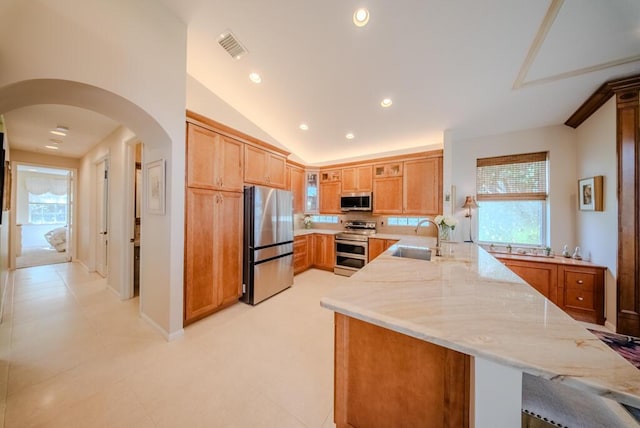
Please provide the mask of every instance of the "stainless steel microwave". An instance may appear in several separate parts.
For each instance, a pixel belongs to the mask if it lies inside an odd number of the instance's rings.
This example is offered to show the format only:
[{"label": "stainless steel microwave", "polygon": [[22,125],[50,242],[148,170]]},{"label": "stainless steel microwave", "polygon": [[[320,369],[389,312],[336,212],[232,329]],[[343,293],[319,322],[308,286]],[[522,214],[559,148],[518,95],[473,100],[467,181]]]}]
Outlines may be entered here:
[{"label": "stainless steel microwave", "polygon": [[350,211],[372,211],[372,192],[360,192],[358,193],[345,193],[341,195],[340,204],[341,202],[341,211],[345,212]]}]

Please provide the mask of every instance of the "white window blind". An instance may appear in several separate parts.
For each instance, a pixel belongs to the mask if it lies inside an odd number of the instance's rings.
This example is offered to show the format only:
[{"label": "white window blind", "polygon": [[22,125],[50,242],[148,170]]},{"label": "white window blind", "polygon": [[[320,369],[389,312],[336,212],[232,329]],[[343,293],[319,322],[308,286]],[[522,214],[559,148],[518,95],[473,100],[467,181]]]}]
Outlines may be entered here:
[{"label": "white window blind", "polygon": [[546,200],[548,191],[547,186],[547,152],[532,153],[477,159],[476,191],[478,200],[494,201],[505,200]]}]

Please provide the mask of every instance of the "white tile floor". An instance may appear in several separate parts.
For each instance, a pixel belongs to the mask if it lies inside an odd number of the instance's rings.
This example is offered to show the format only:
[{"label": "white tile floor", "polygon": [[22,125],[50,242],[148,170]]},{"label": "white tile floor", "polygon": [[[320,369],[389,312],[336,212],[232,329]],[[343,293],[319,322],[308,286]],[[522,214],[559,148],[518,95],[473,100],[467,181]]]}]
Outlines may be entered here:
[{"label": "white tile floor", "polygon": [[332,427],[333,373],[333,313],[318,306],[320,297],[348,279],[313,269],[295,277],[295,286],[255,307],[239,303],[186,328],[184,338],[168,343],[138,316],[138,298],[122,302],[106,286],[106,281],[74,262],[16,270],[13,274],[14,288],[9,287],[4,319],[0,327],[0,409],[5,427],[228,427]]}]

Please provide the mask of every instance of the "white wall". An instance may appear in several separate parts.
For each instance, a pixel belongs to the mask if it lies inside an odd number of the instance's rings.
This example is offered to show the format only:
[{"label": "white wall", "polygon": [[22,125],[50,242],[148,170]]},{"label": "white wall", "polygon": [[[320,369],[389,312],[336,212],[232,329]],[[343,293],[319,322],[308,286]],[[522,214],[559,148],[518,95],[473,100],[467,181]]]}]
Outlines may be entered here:
[{"label": "white wall", "polygon": [[120,255],[126,248],[128,242],[123,240],[123,236],[126,231],[125,187],[126,179],[126,146],[125,142],[134,137],[132,131],[120,126],[94,147],[80,161],[80,166],[78,176],[78,196],[79,206],[77,222],[77,240],[78,244],[77,259],[91,269],[95,269],[96,227],[96,211],[97,201],[95,197],[96,181],[96,164],[104,158],[108,158],[109,166],[108,211],[108,230],[109,234],[108,257],[108,284],[119,296],[123,286],[121,282],[123,268]]},{"label": "white wall", "polygon": [[605,314],[607,324],[615,330],[616,320],[616,295],[618,215],[617,196],[617,165],[616,142],[616,108],[615,96],[577,128],[577,179],[600,175],[604,175],[604,212],[589,212],[576,210],[577,226],[577,242],[582,246],[583,256],[590,258],[593,263],[607,267],[605,286]]},{"label": "white wall", "polygon": [[141,314],[170,338],[180,335],[182,331],[184,212],[184,179],[186,71],[186,25],[159,2],[152,0],[4,0],[0,6],[0,51],[2,55],[2,72],[0,76],[0,113],[28,105],[46,103],[72,105],[93,110],[112,118],[133,131],[145,144],[145,160],[163,159],[167,161],[166,216],[146,215],[140,241],[146,250],[141,257]]},{"label": "white wall", "polygon": [[[571,247],[577,245],[575,230],[576,188],[576,136],[574,130],[563,125],[554,126],[463,140],[457,140],[449,134],[445,134],[444,155],[444,172],[445,194],[450,190],[450,186],[456,186],[456,196],[453,209],[459,221],[455,236],[458,241],[469,237],[469,220],[463,216],[466,211],[461,208],[466,195],[475,195],[476,175],[476,160],[479,158],[545,151],[549,152],[550,183],[549,194],[549,224],[550,246],[558,253],[565,243]],[[477,239],[477,216],[473,216],[473,239]]]},{"label": "white wall", "polygon": [[272,137],[212,92],[196,79],[188,74],[186,87],[187,93],[187,109],[221,123],[253,137],[269,143],[275,146],[289,150]]}]

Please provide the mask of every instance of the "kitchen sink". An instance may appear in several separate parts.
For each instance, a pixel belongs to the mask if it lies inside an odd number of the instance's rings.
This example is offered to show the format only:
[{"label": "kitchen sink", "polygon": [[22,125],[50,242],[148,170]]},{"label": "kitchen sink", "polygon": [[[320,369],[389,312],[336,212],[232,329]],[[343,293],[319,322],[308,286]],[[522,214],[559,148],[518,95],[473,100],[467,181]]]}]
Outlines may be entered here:
[{"label": "kitchen sink", "polygon": [[416,259],[430,261],[431,257],[432,250],[428,248],[420,247],[398,246],[391,256],[399,257]]}]

